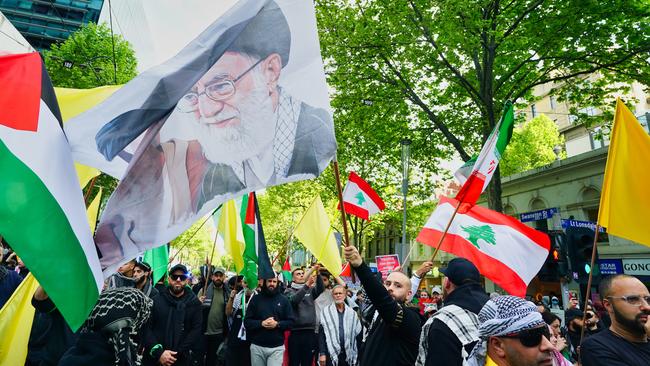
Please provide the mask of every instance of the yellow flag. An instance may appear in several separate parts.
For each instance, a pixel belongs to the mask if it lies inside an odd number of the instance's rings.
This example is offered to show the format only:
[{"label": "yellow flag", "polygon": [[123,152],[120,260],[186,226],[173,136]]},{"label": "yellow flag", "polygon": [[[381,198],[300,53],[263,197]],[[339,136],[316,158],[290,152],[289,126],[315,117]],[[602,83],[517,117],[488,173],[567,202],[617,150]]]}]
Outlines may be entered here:
[{"label": "yellow flag", "polygon": [[607,233],[650,246],[650,227],[647,220],[647,214],[650,210],[650,192],[648,188],[650,180],[650,137],[623,102],[619,99],[617,103],[604,177],[598,217],[598,225],[607,228]]},{"label": "yellow flag", "polygon": [[[106,99],[122,86],[106,86],[90,89],[79,89],[55,88],[55,91],[64,123],[68,120],[93,107]],[[81,187],[85,187],[92,178],[100,174],[100,170],[80,164],[75,163],[75,168],[77,172],[79,182]]]},{"label": "yellow flag", "polygon": [[99,191],[87,209],[87,216],[91,229],[91,233],[94,233],[96,227],[96,223],[99,210],[100,203],[102,194],[102,188],[100,187]]},{"label": "yellow flag", "polygon": [[31,300],[34,293],[39,284],[30,273],[21,283],[4,306],[0,311],[0,365],[24,365],[26,359],[28,347],[28,342],[31,331],[35,310],[31,304]]},{"label": "yellow flag", "polygon": [[241,225],[238,221],[240,220],[234,200],[230,200],[222,205],[220,220],[219,218],[218,230],[223,238],[226,251],[233,259],[235,267],[237,273],[240,273],[244,267],[243,253],[245,245],[241,231],[239,228]]},{"label": "yellow flag", "polygon": [[319,195],[317,196],[305,213],[296,227],[294,233],[304,246],[333,274],[337,277],[342,268],[342,262],[338,247],[326,212]]}]

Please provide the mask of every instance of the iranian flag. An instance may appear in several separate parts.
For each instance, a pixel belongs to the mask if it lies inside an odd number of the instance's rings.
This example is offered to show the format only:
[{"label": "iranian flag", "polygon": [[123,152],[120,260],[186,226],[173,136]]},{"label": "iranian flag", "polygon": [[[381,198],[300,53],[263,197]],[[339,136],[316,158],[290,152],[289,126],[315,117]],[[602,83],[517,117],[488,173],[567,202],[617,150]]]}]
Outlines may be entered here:
[{"label": "iranian flag", "polygon": [[385,205],[384,202],[365,180],[358,176],[355,172],[351,171],[346,185],[343,192],[343,200],[346,213],[348,213],[359,217],[365,220],[369,220],[369,217],[385,209]]},{"label": "iranian flag", "polygon": [[241,273],[245,278],[248,286],[256,286],[258,279],[265,279],[274,278],[275,274],[271,265],[265,240],[255,192],[252,192],[247,195],[243,196],[241,208],[242,221],[243,223],[242,228],[245,241],[245,246],[243,254],[244,267]]},{"label": "iranian flag", "polygon": [[[528,284],[538,272],[544,263],[549,253],[550,241],[547,235],[531,228],[511,217],[482,207],[463,204],[452,222],[440,248],[444,251],[469,260],[476,265],[480,272],[512,295],[524,297]],[[417,237],[417,241],[435,247],[438,243],[455,209],[460,203],[456,200],[442,196],[438,205]]]},{"label": "iranian flag", "polygon": [[93,242],[82,196],[67,140],[61,127],[62,121],[52,85],[38,53],[0,56],[0,173],[0,233],[18,254],[56,305],[72,329],[76,330],[80,327],[96,302],[103,282],[97,251]]},{"label": "iranian flag", "polygon": [[462,185],[463,185],[456,197],[459,201],[473,204],[477,201],[481,193],[486,189],[511,138],[514,124],[514,113],[512,103],[508,101],[505,105],[501,119],[489,136],[479,154],[468,161],[455,172],[455,176]]}]

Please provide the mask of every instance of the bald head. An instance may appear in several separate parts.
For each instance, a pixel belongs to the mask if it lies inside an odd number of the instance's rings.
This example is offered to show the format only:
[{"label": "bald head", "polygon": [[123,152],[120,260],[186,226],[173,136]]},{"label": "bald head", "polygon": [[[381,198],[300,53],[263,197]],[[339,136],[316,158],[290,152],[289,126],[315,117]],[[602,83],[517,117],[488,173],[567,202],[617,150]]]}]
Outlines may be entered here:
[{"label": "bald head", "polygon": [[411,282],[409,278],[404,273],[400,272],[391,272],[388,276],[384,282],[384,286],[392,297],[399,302],[403,302],[407,300],[412,294],[411,289]]}]

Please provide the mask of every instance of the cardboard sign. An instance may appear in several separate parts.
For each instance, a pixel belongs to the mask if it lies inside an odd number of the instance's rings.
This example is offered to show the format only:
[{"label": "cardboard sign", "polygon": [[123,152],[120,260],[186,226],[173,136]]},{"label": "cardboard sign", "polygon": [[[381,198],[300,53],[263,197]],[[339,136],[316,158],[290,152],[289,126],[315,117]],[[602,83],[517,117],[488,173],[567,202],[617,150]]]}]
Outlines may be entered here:
[{"label": "cardboard sign", "polygon": [[385,280],[390,272],[394,271],[396,268],[400,266],[398,254],[392,254],[390,255],[386,255],[376,256],[377,269],[382,275],[382,279]]}]

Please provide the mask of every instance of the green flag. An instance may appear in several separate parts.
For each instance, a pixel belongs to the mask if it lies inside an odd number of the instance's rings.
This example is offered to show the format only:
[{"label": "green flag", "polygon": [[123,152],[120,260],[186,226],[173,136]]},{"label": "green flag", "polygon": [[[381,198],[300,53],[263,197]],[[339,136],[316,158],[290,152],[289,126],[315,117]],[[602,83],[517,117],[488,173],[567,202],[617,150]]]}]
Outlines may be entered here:
[{"label": "green flag", "polygon": [[163,276],[166,272],[169,258],[168,247],[167,244],[160,246],[146,251],[142,260],[147,263],[151,266],[153,274],[152,275],[153,284],[155,285]]}]

